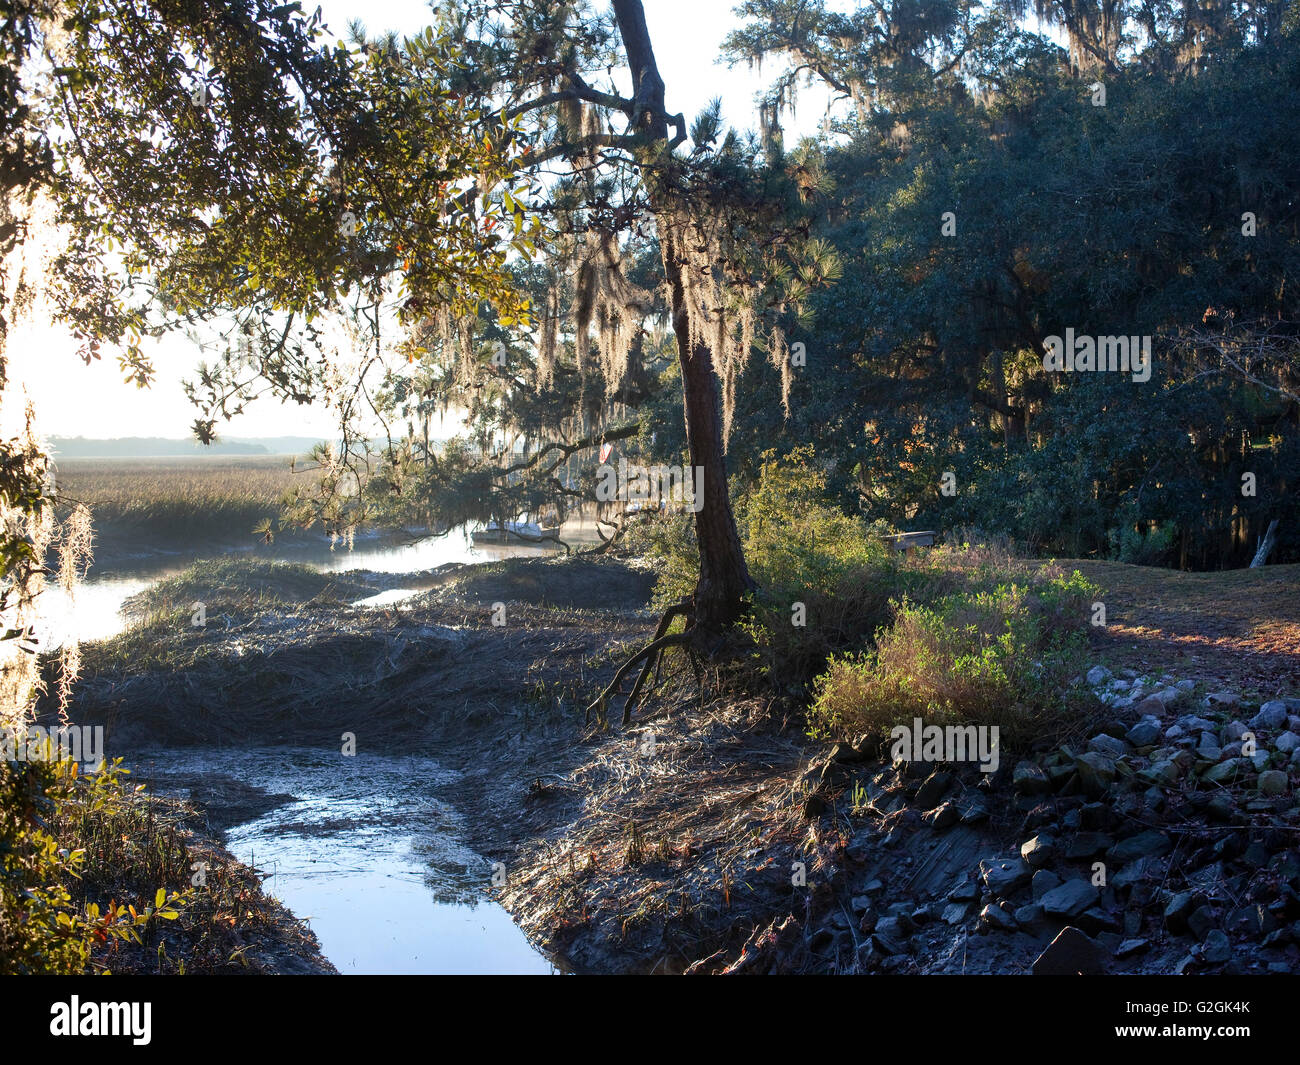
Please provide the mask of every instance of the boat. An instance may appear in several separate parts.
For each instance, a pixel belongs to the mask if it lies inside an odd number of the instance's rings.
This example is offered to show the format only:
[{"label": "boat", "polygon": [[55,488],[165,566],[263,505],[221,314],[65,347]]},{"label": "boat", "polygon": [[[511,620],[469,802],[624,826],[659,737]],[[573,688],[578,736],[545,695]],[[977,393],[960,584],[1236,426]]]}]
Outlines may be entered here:
[{"label": "boat", "polygon": [[525,522],[507,521],[503,523],[493,521],[489,523],[482,529],[473,531],[470,536],[475,544],[493,544],[514,543],[545,540],[558,536],[559,526],[543,527],[534,522]]}]

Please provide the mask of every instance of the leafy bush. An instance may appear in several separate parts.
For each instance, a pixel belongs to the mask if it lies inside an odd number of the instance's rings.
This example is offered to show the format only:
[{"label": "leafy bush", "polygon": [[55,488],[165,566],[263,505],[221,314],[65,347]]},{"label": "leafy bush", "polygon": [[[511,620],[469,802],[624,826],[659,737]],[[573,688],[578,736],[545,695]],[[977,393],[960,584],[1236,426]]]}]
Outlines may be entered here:
[{"label": "leafy bush", "polygon": [[[77,974],[87,972],[94,947],[114,941],[138,941],[157,919],[175,920],[182,897],[159,887],[150,900],[140,905],[75,897],[84,894],[82,880],[90,866],[97,863],[95,841],[111,841],[113,848],[151,842],[132,822],[131,795],[116,765],[94,775],[82,776],[75,760],[0,761],[0,974]],[[138,867],[115,870],[118,876],[142,872]]]},{"label": "leafy bush", "polygon": [[1068,685],[1086,651],[1088,606],[1097,592],[1078,572],[1067,577],[1049,572],[1026,583],[1011,581],[990,589],[970,588],[947,594],[928,606],[905,598],[895,603],[896,617],[877,635],[874,650],[838,657],[817,681],[809,720],[815,734],[828,736],[880,731],[919,717],[927,723],[997,725],[1005,742],[1014,746],[1054,733],[1071,718]]}]

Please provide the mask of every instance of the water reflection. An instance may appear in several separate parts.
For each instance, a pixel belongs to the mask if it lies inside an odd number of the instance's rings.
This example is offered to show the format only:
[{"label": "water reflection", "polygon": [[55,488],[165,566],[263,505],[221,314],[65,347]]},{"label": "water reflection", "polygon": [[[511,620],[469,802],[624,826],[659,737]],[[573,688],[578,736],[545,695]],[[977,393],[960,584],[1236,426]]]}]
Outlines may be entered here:
[{"label": "water reflection", "polygon": [[[338,751],[303,748],[161,749],[139,760],[138,780],[152,781],[154,787],[186,794],[209,778],[218,782],[203,795],[208,802],[226,778],[289,799],[226,830],[226,845],[238,858],[268,874],[265,889],[311,925],[330,961],[344,974],[554,973],[553,965],[530,945],[502,908],[484,896],[491,864],[458,841],[464,828],[458,812],[430,796],[431,786],[455,780],[455,773],[424,757],[364,754],[344,758]],[[210,807],[220,814],[219,801]]]}]

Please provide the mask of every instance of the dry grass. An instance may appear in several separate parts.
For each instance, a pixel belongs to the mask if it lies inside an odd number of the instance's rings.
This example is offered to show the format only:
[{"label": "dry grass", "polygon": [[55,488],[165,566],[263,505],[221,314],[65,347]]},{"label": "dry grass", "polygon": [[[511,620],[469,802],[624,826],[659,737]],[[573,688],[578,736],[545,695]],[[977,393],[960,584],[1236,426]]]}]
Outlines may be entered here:
[{"label": "dry grass", "polygon": [[1099,637],[1098,650],[1108,665],[1146,671],[1159,670],[1194,676],[1249,697],[1293,696],[1300,691],[1300,563],[1206,573],[1190,573],[1118,563],[1066,560],[1061,565],[1078,570],[1104,589],[1108,626],[1093,632]]},{"label": "dry grass", "polygon": [[98,532],[111,526],[161,539],[206,538],[221,536],[249,536],[259,522],[279,516],[281,499],[293,486],[304,486],[318,474],[310,470],[292,471],[286,458],[253,456],[232,458],[71,459],[58,463],[57,482],[62,500],[84,502],[91,510]]}]

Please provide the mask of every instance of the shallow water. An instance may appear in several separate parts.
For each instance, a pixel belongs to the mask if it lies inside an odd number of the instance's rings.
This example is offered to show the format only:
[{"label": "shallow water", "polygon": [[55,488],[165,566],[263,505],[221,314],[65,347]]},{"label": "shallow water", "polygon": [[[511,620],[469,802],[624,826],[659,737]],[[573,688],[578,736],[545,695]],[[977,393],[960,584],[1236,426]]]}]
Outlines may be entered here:
[{"label": "shallow water", "polygon": [[455,780],[456,773],[423,756],[392,757],[359,752],[354,758],[318,748],[157,749],[137,761],[136,779],[187,795],[190,786],[215,773],[293,800],[226,830],[226,846],[241,860],[268,874],[264,889],[312,927],[326,956],[343,974],[545,974],[557,972],[548,959],[531,946],[503,909],[484,894],[492,875],[492,864],[457,841],[464,834],[461,814],[429,795],[433,784]]},{"label": "shallow water", "polygon": [[[337,545],[332,551],[327,543],[280,543],[242,550],[223,551],[211,549],[188,552],[153,552],[132,558],[116,560],[111,568],[93,566],[71,600],[58,585],[49,585],[42,594],[42,630],[40,644],[43,649],[55,649],[73,634],[83,643],[109,639],[121,633],[127,623],[120,610],[127,599],[158,582],[180,573],[197,560],[224,557],[243,557],[303,564],[322,572],[339,573],[358,569],[387,574],[421,573],[451,562],[476,563],[521,556],[541,556],[555,553],[556,549],[523,544],[475,545],[466,529],[457,529],[444,536],[412,542],[383,537],[358,538],[352,550]],[[358,607],[388,607],[423,590],[419,587],[390,589],[357,602]]]}]

